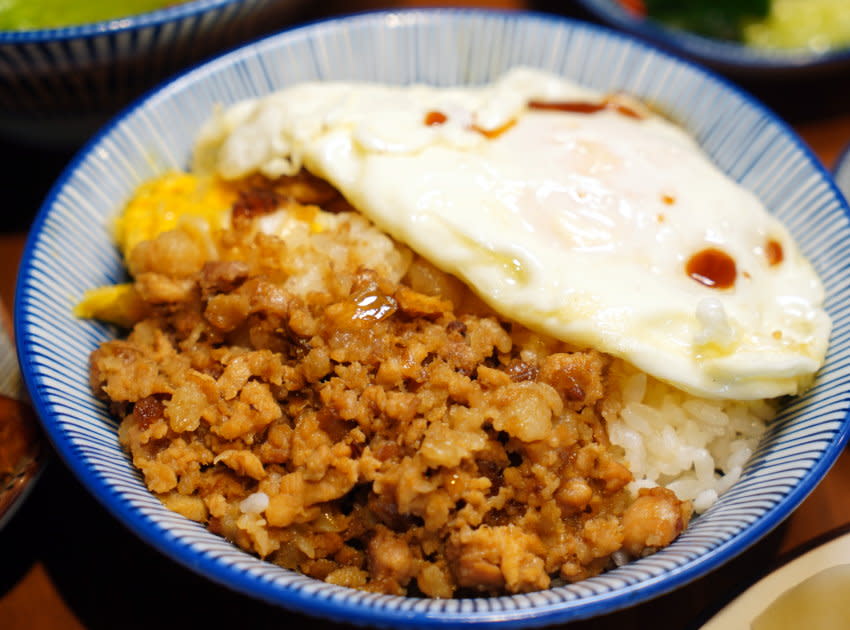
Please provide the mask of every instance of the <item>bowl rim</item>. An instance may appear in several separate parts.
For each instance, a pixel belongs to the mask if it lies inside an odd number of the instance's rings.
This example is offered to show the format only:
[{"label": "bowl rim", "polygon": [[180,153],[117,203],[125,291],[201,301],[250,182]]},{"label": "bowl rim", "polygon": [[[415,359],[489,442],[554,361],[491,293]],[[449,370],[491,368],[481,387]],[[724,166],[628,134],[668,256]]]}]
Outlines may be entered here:
[{"label": "bowl rim", "polygon": [[822,53],[797,49],[793,50],[762,50],[736,42],[719,40],[667,27],[654,20],[640,17],[629,12],[615,0],[575,0],[582,8],[609,25],[633,34],[665,48],[691,56],[703,63],[714,64],[729,69],[735,68],[750,71],[784,71],[825,68],[837,63],[850,61],[850,47],[834,49]]},{"label": "bowl rim", "polygon": [[[850,142],[847,142],[840,150],[835,159],[833,166],[829,170],[834,177],[836,177],[847,169],[850,169]],[[850,196],[850,191],[849,189],[845,197]],[[839,189],[844,195],[844,192],[839,185]]]},{"label": "bowl rim", "polygon": [[[721,542],[698,559],[622,591],[615,591],[584,598],[582,608],[565,607],[566,601],[498,611],[448,611],[423,613],[379,605],[342,603],[322,591],[285,590],[261,578],[238,575],[233,567],[222,567],[215,558],[199,554],[177,537],[164,535],[135,507],[120,498],[75,451],[56,426],[42,419],[49,406],[42,391],[33,358],[25,350],[29,343],[25,327],[24,282],[17,282],[15,298],[15,337],[24,379],[46,434],[61,458],[94,497],[139,538],[171,560],[224,587],[293,612],[360,625],[421,628],[475,626],[521,628],[577,621],[618,611],[655,599],[705,576],[755,544],[787,518],[814,489],[850,440],[850,410],[845,414],[833,439],[810,470],[782,499],[739,533]],[[693,61],[649,43],[633,35],[572,18],[538,11],[440,7],[436,8],[389,9],[355,12],[301,23],[201,61],[152,88],[120,111],[81,147],[51,187],[28,233],[18,277],[24,278],[40,234],[60,192],[92,151],[129,117],[159,97],[168,98],[168,92],[195,78],[195,73],[207,73],[252,54],[252,49],[274,39],[308,34],[311,30],[361,19],[375,21],[402,17],[408,23],[441,18],[500,16],[511,20],[561,24],[633,43],[641,52],[664,56],[714,80],[775,123],[796,150],[805,155],[810,167],[824,176],[824,183],[837,198],[842,213],[850,219],[850,206],[821,162],[786,121],[730,80]],[[477,602],[483,598],[470,598],[463,601]]]},{"label": "bowl rim", "polygon": [[174,21],[183,20],[213,10],[245,2],[245,0],[189,0],[189,1],[146,12],[113,19],[61,27],[24,30],[0,30],[0,44],[34,44],[62,40],[90,38],[157,26]]}]

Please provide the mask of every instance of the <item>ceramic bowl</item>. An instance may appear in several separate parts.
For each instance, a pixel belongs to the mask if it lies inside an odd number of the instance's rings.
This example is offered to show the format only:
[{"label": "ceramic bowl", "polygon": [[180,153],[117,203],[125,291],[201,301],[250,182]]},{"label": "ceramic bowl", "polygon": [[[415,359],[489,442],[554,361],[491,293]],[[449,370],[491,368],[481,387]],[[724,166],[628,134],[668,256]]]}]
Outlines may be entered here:
[{"label": "ceramic bowl", "polygon": [[[791,129],[758,103],[720,78],[631,38],[587,24],[545,15],[508,12],[434,10],[364,14],[316,23],[284,32],[224,55],[177,78],[118,116],[85,147],[57,182],[36,219],[23,257],[16,302],[16,331],[23,373],[47,434],[70,469],[117,519],[159,551],[215,582],[285,608],[341,621],[390,627],[481,626],[517,627],[559,623],[610,613],[674,590],[722,565],[760,539],[790,514],[825,474],[848,439],[850,395],[850,290],[846,271],[850,265],[848,207],[830,177]],[[517,65],[539,66],[603,91],[623,90],[655,104],[690,131],[722,170],[761,197],[771,212],[785,222],[824,281],[834,332],[828,359],[813,389],[786,404],[758,447],[739,482],[665,550],[583,582],[515,596],[442,600],[381,595],[334,586],[261,561],[166,508],[146,488],[118,443],[116,420],[89,390],[88,359],[91,350],[119,333],[107,325],[74,319],[70,310],[86,289],[123,280],[125,273],[109,232],[110,219],[138,184],[169,169],[186,168],[194,135],[217,104],[228,104],[309,79],[355,79],[404,84],[416,81],[440,85],[481,84]]]},{"label": "ceramic bowl", "polygon": [[7,313],[4,304],[0,301],[0,460],[4,463],[0,470],[0,531],[10,521],[32,491],[47,462],[47,455],[43,438],[33,411],[27,400],[26,392],[18,365],[16,352],[6,326]]},{"label": "ceramic bowl", "polygon": [[122,107],[170,75],[219,52],[282,27],[297,3],[293,0],[194,0],[156,11],[103,22],[60,28],[20,31],[0,31],[0,135],[25,144],[61,149],[78,145]]},{"label": "ceramic bowl", "polygon": [[827,533],[787,553],[755,580],[742,586],[734,596],[720,607],[705,614],[706,622],[699,626],[699,630],[725,630],[731,628],[745,628],[798,627],[809,624],[814,628],[840,628],[845,625],[850,609],[846,596],[850,578],[850,528],[845,526]]},{"label": "ceramic bowl", "polygon": [[[758,49],[739,43],[714,39],[667,27],[656,21],[644,18],[629,11],[617,0],[577,0],[575,6],[589,19],[611,28],[627,33],[662,49],[705,66],[731,79],[787,120],[804,121],[841,114],[850,108],[850,48],[829,50],[824,52],[801,50],[775,51]],[[558,2],[545,5],[556,12]]]},{"label": "ceramic bowl", "polygon": [[850,68],[850,49],[837,49],[820,52],[809,50],[762,50],[739,43],[705,37],[686,31],[668,27],[657,21],[645,18],[630,11],[619,0],[577,0],[580,5],[595,18],[610,26],[630,33],[671,51],[690,58],[725,73],[737,76],[772,74],[778,78],[815,73],[837,67]]},{"label": "ceramic bowl", "polygon": [[834,178],[837,185],[846,198],[850,199],[850,143],[842,151],[837,159],[832,169]]}]

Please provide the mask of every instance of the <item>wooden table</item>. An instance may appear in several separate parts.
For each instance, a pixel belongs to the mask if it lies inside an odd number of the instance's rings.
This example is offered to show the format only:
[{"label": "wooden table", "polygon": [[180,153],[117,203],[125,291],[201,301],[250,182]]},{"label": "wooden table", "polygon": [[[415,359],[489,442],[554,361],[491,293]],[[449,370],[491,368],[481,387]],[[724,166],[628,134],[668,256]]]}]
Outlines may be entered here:
[{"label": "wooden table", "polygon": [[[4,630],[57,630],[113,628],[223,628],[238,624],[258,628],[300,627],[309,624],[316,629],[343,627],[302,617],[228,591],[171,562],[130,534],[83,489],[58,458],[53,457],[31,496],[0,535],[0,627]],[[733,561],[676,592],[600,619],[572,624],[575,629],[689,628],[700,614],[727,598],[736,587],[748,582],[791,551],[836,528],[849,524],[850,451],[845,450],[829,473],[805,501],[783,524]],[[7,169],[0,179],[13,202],[4,204],[6,213],[12,208],[23,215],[11,221],[5,216],[6,233],[0,234],[0,297],[8,307],[12,302],[14,279],[30,219],[49,186],[71,154],[47,154],[15,147],[0,147],[24,156],[16,171]],[[850,109],[828,117],[816,115],[804,122],[792,121],[795,128],[827,168],[831,167],[850,137]],[[509,1],[465,3],[518,9],[523,4]],[[425,4],[420,2],[400,2],[394,6]],[[373,8],[367,3],[358,3],[358,8]]]}]

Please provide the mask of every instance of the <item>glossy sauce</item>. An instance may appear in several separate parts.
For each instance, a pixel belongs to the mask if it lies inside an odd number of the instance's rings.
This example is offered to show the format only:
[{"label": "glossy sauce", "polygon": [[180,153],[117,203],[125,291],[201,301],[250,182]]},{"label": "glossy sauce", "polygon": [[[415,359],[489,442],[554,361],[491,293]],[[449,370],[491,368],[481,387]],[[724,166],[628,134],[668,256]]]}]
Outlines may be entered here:
[{"label": "glossy sauce", "polygon": [[375,288],[371,287],[356,293],[353,297],[356,308],[352,319],[378,321],[386,319],[395,313],[398,309],[398,305],[395,299],[391,296],[382,293]]},{"label": "glossy sauce", "polygon": [[485,129],[475,125],[471,126],[473,130],[483,135],[489,139],[493,139],[497,138],[516,124],[516,119],[512,119],[501,126],[493,129]]},{"label": "glossy sauce", "polygon": [[429,111],[424,118],[424,124],[428,126],[436,126],[444,124],[447,120],[447,116],[441,112],[437,111]]},{"label": "glossy sauce", "polygon": [[528,105],[530,109],[567,112],[573,113],[590,114],[597,113],[602,111],[611,110],[631,118],[638,119],[644,119],[643,115],[631,108],[623,104],[606,99],[598,103],[580,101],[564,102],[547,102],[532,100]]},{"label": "glossy sauce", "polygon": [[[486,129],[474,124],[470,128],[471,130],[481,134],[489,139],[493,139],[497,138],[516,124],[516,119],[511,119],[499,127],[492,129]],[[423,121],[426,126],[439,126],[445,124],[448,120],[447,116],[441,112],[433,110],[426,113]]]},{"label": "glossy sauce", "polygon": [[765,251],[769,265],[771,266],[775,266],[781,263],[784,258],[784,253],[781,243],[771,239],[766,243]]},{"label": "glossy sauce", "polygon": [[731,288],[735,283],[737,275],[736,263],[733,258],[721,250],[714,248],[707,248],[693,255],[686,263],[686,272],[689,277],[710,288],[723,289]]}]

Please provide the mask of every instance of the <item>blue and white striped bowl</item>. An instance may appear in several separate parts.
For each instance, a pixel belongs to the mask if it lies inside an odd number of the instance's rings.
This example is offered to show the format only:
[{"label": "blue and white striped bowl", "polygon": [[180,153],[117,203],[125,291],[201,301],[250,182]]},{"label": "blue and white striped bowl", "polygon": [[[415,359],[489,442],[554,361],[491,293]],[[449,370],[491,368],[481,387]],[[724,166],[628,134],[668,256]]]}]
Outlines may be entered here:
[{"label": "blue and white striped bowl", "polygon": [[850,200],[850,144],[847,144],[837,159],[832,170],[834,178],[838,187],[848,200]]},{"label": "blue and white striped bowl", "polygon": [[[53,189],[36,220],[23,259],[16,304],[16,331],[23,373],[46,430],[62,457],[87,487],[120,520],[143,539],[178,562],[233,589],[294,610],[350,622],[390,626],[479,625],[531,626],[591,617],[638,603],[675,589],[728,561],[777,526],[804,498],[828,470],[847,440],[850,399],[850,291],[846,271],[850,265],[848,208],[831,179],[794,133],[757,103],[722,80],[624,36],[579,23],[533,14],[437,10],[375,13],[327,21],[291,30],[225,55],[178,78],[117,118],[80,153]],[[661,552],[582,583],[524,595],[486,599],[430,600],[364,593],[310,579],[256,559],[164,507],[147,490],[118,444],[115,420],[89,390],[87,370],[89,352],[117,333],[111,327],[72,318],[71,308],[87,288],[122,280],[125,273],[110,237],[109,222],[136,185],[166,170],[186,167],[195,133],[217,103],[228,104],[307,79],[364,79],[396,83],[471,84],[489,81],[516,63],[549,69],[601,90],[625,90],[659,106],[690,130],[725,171],[755,192],[788,225],[824,280],[835,328],[827,364],[811,392],[789,403],[764,439],[741,480],[671,546]]]},{"label": "blue and white striped bowl", "polygon": [[60,28],[23,31],[0,31],[0,134],[26,143],[57,147],[76,146],[132,100],[167,77],[216,53],[281,28],[299,2],[295,0],[195,0],[156,11],[103,22]]}]

